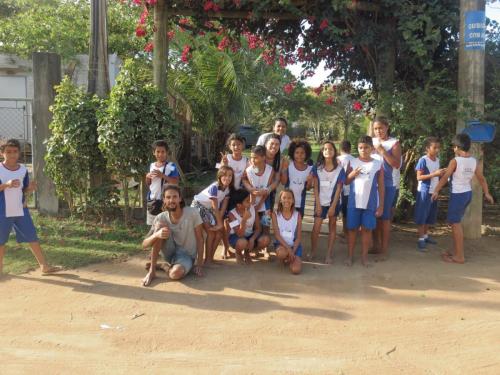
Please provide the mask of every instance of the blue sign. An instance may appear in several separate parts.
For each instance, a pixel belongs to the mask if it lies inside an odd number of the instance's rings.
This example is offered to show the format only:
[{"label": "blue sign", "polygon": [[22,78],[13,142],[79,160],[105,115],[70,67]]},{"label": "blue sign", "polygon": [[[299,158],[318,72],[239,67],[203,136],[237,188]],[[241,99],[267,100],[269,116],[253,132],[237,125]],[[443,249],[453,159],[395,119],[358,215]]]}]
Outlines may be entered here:
[{"label": "blue sign", "polygon": [[495,137],[496,128],[494,123],[482,123],[477,120],[471,120],[466,123],[466,126],[462,133],[468,134],[473,142],[484,143],[489,143],[493,141]]},{"label": "blue sign", "polygon": [[484,11],[469,11],[465,13],[464,45],[464,50],[485,50],[485,42],[486,20]]}]

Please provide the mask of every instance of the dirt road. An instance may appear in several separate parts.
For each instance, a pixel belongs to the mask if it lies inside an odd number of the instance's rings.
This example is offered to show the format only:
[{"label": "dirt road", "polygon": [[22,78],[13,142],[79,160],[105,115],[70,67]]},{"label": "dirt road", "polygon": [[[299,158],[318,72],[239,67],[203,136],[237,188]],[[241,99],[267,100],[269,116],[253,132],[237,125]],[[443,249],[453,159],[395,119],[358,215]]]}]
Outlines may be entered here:
[{"label": "dirt road", "polygon": [[466,245],[467,264],[462,266],[440,262],[439,251],[449,244],[449,237],[437,237],[442,245],[422,254],[415,250],[413,237],[406,233],[395,232],[391,259],[366,270],[358,262],[350,269],[342,265],[346,245],[338,243],[336,262],[333,266],[306,263],[302,276],[293,276],[277,264],[261,260],[250,266],[238,266],[231,260],[224,265],[207,271],[204,278],[189,277],[182,282],[169,282],[161,272],[160,279],[149,288],[140,286],[146,254],[131,258],[127,262],[100,264],[76,270],[69,270],[57,276],[43,277],[36,272],[17,276],[7,275],[0,281],[0,374],[164,374],[173,372],[208,374],[265,374],[269,373],[314,374],[500,374],[500,237],[487,237]]}]

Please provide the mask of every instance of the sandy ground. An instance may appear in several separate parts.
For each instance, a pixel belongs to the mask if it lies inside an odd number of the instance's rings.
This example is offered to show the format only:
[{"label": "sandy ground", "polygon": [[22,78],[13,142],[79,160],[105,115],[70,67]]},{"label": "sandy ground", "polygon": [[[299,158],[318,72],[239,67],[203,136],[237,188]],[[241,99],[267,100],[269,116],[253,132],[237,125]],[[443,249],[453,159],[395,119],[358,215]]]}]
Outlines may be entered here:
[{"label": "sandy ground", "polygon": [[6,275],[0,283],[0,374],[162,374],[175,372],[209,374],[479,374],[500,374],[500,237],[487,237],[467,244],[468,263],[463,266],[443,263],[439,258],[439,251],[449,244],[449,237],[438,237],[442,245],[433,247],[425,254],[415,251],[413,235],[400,231],[394,233],[391,259],[368,270],[357,263],[350,270],[341,264],[347,247],[338,242],[335,265],[305,264],[303,275],[293,276],[276,263],[260,261],[248,266],[237,266],[232,260],[215,269],[207,270],[205,278],[189,277],[181,282],[169,282],[163,272],[151,288],[140,287],[146,252],[121,263],[106,263],[64,272],[57,276],[43,277],[37,272],[18,276]]}]

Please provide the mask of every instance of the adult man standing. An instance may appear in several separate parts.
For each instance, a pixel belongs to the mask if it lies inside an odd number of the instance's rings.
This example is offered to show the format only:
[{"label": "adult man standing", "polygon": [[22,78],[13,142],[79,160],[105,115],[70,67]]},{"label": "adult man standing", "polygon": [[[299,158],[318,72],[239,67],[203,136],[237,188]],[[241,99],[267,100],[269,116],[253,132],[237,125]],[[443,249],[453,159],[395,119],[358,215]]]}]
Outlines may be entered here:
[{"label": "adult man standing", "polygon": [[267,140],[269,136],[270,136],[274,133],[280,136],[280,150],[282,155],[287,148],[290,142],[290,139],[288,135],[286,135],[287,127],[287,122],[285,118],[278,117],[275,121],[273,132],[265,133],[258,137],[257,145],[265,146]]},{"label": "adult man standing", "polygon": [[174,185],[167,185],[164,190],[163,199],[165,211],[156,216],[150,231],[142,244],[144,248],[152,247],[151,258],[148,272],[146,276],[142,281],[143,286],[149,286],[156,276],[156,272],[157,262],[160,250],[168,265],[164,269],[172,280],[178,280],[186,276],[192,268],[195,274],[199,276],[203,276],[202,268],[204,245],[202,229],[202,220],[197,210],[191,207],[185,207],[181,196],[181,192],[178,186]]}]

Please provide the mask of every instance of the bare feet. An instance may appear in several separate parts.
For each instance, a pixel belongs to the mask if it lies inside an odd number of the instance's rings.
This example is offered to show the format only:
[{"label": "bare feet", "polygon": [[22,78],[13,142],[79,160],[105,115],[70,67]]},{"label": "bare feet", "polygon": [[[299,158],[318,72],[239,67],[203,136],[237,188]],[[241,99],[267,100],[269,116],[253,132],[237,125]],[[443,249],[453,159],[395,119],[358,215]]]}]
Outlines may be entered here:
[{"label": "bare feet", "polygon": [[48,275],[61,271],[62,269],[61,267],[45,265],[46,266],[42,266],[41,269],[42,275]]},{"label": "bare feet", "polygon": [[386,254],[380,254],[375,258],[375,262],[382,262],[387,260],[388,259],[388,255]]},{"label": "bare feet", "polygon": [[151,283],[155,278],[156,277],[155,272],[151,271],[143,278],[142,283],[143,286],[149,286]]},{"label": "bare feet", "polygon": [[252,258],[250,254],[251,253],[245,253],[244,258],[244,262],[247,264],[252,264],[253,262]]},{"label": "bare feet", "polygon": [[451,263],[464,264],[465,260],[463,259],[459,259],[453,256],[449,256],[443,255],[442,257],[443,261],[448,262],[446,263]]},{"label": "bare feet", "polygon": [[236,263],[241,265],[245,264],[244,260],[241,254],[236,253]]},{"label": "bare feet", "polygon": [[[169,263],[165,262],[158,262],[156,265],[156,270],[159,271],[163,271],[168,272],[171,266]],[[149,270],[151,266],[151,262],[147,262],[145,265],[145,269],[149,271]]]},{"label": "bare feet", "polygon": [[351,267],[353,264],[353,258],[351,257],[349,257],[345,259],[344,264],[345,265],[349,267]]},{"label": "bare feet", "polygon": [[373,263],[369,262],[367,258],[362,258],[361,262],[364,267],[368,268],[373,266]]},{"label": "bare feet", "polygon": [[235,253],[234,253],[229,250],[224,250],[224,252],[221,257],[221,259],[228,259],[235,258]]},{"label": "bare feet", "polygon": [[327,256],[325,260],[325,264],[333,264],[333,260],[332,257],[328,256]]}]

